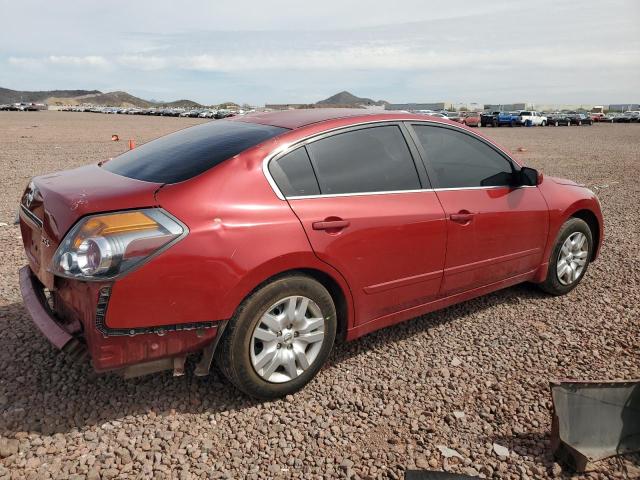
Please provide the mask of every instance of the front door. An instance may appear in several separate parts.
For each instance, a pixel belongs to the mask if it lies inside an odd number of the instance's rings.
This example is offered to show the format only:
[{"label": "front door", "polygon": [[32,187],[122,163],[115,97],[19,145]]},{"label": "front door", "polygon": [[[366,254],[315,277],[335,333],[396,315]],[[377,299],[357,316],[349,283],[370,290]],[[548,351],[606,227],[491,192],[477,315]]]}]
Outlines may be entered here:
[{"label": "front door", "polygon": [[536,186],[512,187],[514,169],[518,168],[503,154],[486,142],[459,129],[417,124],[413,126],[415,137],[426,156],[428,170],[447,218],[447,250],[441,295],[447,296],[487,285],[536,270],[541,263],[548,232],[548,209],[544,199]]}]

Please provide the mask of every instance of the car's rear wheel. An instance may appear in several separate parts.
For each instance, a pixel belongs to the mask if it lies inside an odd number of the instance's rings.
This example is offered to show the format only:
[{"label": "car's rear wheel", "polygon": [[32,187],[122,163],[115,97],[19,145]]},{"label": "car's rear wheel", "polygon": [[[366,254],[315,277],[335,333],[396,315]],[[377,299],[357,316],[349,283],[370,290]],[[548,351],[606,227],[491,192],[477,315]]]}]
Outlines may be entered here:
[{"label": "car's rear wheel", "polygon": [[569,292],[578,285],[587,270],[593,249],[593,235],[588,225],[584,220],[577,218],[570,218],[561,228],[558,234],[555,245],[550,257],[547,277],[544,282],[540,285],[543,290],[554,295],[562,295]]},{"label": "car's rear wheel", "polygon": [[555,127],[558,127],[559,126],[559,122],[557,121],[555,121],[554,124]]},{"label": "car's rear wheel", "polygon": [[337,324],[335,305],[331,296],[324,286],[306,275],[298,274],[277,279],[254,292],[243,302],[230,322],[216,352],[216,362],[223,374],[239,389],[251,396],[264,399],[278,398],[299,390],[315,376],[329,355],[335,339]]}]

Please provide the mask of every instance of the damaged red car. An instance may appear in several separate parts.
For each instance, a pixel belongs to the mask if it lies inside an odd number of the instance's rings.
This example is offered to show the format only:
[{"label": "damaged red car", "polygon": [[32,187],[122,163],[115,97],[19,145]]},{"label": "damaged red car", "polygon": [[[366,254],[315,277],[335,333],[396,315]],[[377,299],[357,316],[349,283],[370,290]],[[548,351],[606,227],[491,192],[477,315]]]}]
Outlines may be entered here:
[{"label": "damaged red car", "polygon": [[170,134],[101,163],[34,178],[25,191],[19,206],[20,226],[28,264],[20,270],[20,284],[25,306],[36,325],[57,349],[74,354],[88,353],[97,371],[118,371],[129,377],[168,369],[184,374],[186,357],[194,354],[196,375],[207,375],[213,363],[243,392],[261,398],[274,398],[299,390],[317,374],[338,339],[351,340],[381,328],[521,282],[534,282],[553,295],[568,293],[579,283],[598,254],[603,237],[603,218],[595,193],[574,182],[546,176],[515,161],[503,148],[456,122],[403,113],[368,113],[362,110],[318,109],[256,114],[205,123]]}]

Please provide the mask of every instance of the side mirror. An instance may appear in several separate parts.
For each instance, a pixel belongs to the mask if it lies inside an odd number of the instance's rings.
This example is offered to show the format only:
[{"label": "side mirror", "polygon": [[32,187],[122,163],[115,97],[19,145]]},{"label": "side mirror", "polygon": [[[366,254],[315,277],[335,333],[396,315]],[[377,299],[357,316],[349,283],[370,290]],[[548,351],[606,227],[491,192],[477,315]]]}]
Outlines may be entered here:
[{"label": "side mirror", "polygon": [[528,167],[522,167],[519,172],[519,181],[520,185],[525,186],[535,186],[541,184],[543,179],[543,174],[535,169]]}]

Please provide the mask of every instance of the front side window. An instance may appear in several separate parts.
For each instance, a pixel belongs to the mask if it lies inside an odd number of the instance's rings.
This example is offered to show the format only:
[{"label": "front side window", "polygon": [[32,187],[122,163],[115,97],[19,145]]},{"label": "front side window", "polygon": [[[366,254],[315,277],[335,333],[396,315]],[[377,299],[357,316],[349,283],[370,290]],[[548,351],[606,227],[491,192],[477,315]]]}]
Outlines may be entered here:
[{"label": "front side window", "polygon": [[338,134],[312,142],[307,147],[319,183],[321,194],[336,194],[393,191],[412,190],[421,188],[415,165],[404,137],[399,127],[392,125],[366,128]]},{"label": "front side window", "polygon": [[414,125],[413,127],[436,176],[432,181],[439,188],[458,188],[500,186],[507,186],[511,184],[513,177],[513,169],[512,164],[490,146],[468,134],[447,128],[422,125]]}]

